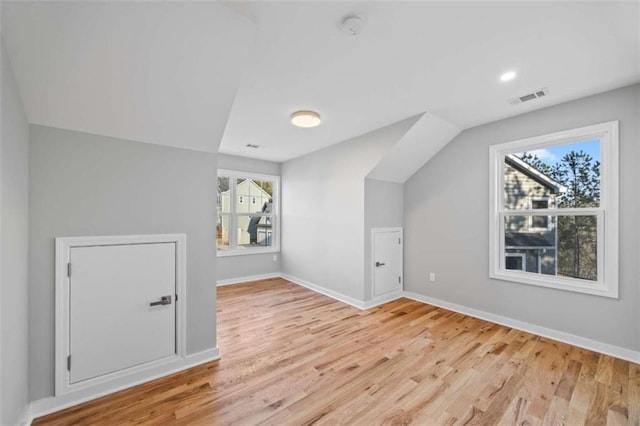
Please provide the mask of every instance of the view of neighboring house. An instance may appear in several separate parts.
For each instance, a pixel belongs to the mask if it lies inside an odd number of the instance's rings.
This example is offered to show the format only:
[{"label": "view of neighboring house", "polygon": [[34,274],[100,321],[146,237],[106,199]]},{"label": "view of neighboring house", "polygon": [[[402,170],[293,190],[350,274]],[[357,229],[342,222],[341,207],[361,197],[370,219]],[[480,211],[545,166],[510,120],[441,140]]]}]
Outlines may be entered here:
[{"label": "view of neighboring house", "polygon": [[[271,225],[268,217],[260,216],[266,203],[270,206],[271,194],[252,179],[245,179],[237,182],[235,190],[235,209],[237,240],[238,246],[255,244],[270,245]],[[231,214],[231,189],[219,188],[218,199],[218,247],[228,246]],[[271,185],[267,182],[259,182],[263,184]],[[269,209],[264,213],[271,213]],[[266,189],[270,187],[265,185]]]},{"label": "view of neighboring house", "polygon": [[[514,215],[505,217],[505,261],[506,269],[519,270],[530,272],[555,275],[557,271],[557,229],[555,217],[547,216]],[[566,187],[525,162],[514,154],[505,156],[504,175],[505,197],[504,201],[506,209],[519,210],[530,209],[552,209],[557,207],[556,201],[558,196],[566,192]]]}]

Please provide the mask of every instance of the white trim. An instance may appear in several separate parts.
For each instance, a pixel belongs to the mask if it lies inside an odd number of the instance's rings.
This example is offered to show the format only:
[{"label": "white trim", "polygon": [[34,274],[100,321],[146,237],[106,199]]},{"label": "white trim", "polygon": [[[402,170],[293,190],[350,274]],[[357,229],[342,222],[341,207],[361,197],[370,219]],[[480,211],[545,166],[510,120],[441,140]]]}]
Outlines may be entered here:
[{"label": "white trim", "polygon": [[361,309],[365,310],[370,309],[377,306],[385,304],[403,297],[402,291],[397,291],[395,292],[391,292],[384,294],[369,301],[364,302]]},{"label": "white trim", "polygon": [[237,284],[241,284],[254,281],[269,279],[277,278],[281,278],[281,273],[267,273],[269,274],[264,274],[248,276],[227,279],[221,280],[217,280],[217,287]]},{"label": "white trim", "polygon": [[65,409],[100,397],[172,374],[206,363],[218,360],[220,359],[219,348],[214,348],[180,358],[176,357],[173,362],[144,372],[140,372],[135,375],[111,381],[107,383],[103,383],[91,389],[83,389],[71,392],[63,395],[45,398],[35,401],[30,404],[29,411],[30,418],[24,419],[29,421],[24,424],[30,424],[33,419]]},{"label": "white trim", "polygon": [[402,297],[402,291],[388,293],[368,301],[362,301],[325,288],[299,278],[286,274],[279,274],[280,277],[293,283],[341,302],[362,310],[366,310],[398,299]]},{"label": "white trim", "polygon": [[[375,297],[375,269],[376,271],[375,262],[375,233],[386,233],[399,232],[400,236],[400,244],[401,248],[400,255],[400,291],[404,288],[403,261],[403,244],[404,242],[403,227],[384,227],[382,228],[372,228],[371,231],[371,270],[371,294],[374,299],[375,300],[383,297],[387,295],[385,294]],[[397,292],[393,291],[391,292],[395,293]]]},{"label": "white trim", "polygon": [[[186,356],[186,234],[158,234],[152,235],[65,237],[55,239],[55,391],[57,397],[83,388],[90,391],[102,384],[130,376],[134,376],[151,368],[169,365]],[[138,244],[148,244],[151,243],[176,243],[176,293],[178,297],[176,304],[176,355],[118,371],[74,384],[70,384],[70,375],[66,364],[69,348],[69,289],[67,273],[67,264],[70,259],[70,249],[75,247]]]},{"label": "white trim", "polygon": [[[489,218],[489,274],[491,278],[613,298],[618,298],[618,199],[619,195],[618,178],[618,120],[610,122],[489,146],[490,213]],[[560,144],[587,140],[599,138],[601,154],[601,192],[600,207],[579,209],[542,209],[510,210],[504,209],[504,178],[503,167],[505,156],[519,151],[537,149]],[[564,277],[507,271],[505,267],[504,226],[504,217],[516,215],[526,216],[530,214],[559,216],[566,215],[596,215],[598,221],[597,236],[598,276],[597,282]]]},{"label": "white trim", "polygon": [[234,250],[217,250],[216,256],[221,258],[224,257],[228,257],[246,255],[266,254],[273,253],[280,253],[280,249],[278,249],[268,246],[261,248],[262,246],[255,247],[257,248],[251,247]]},{"label": "white trim", "polygon": [[[505,246],[505,250],[555,250],[556,248],[557,247],[551,246]],[[507,254],[506,252],[504,253]]]},{"label": "white trim", "polygon": [[22,426],[27,426],[31,425],[35,417],[33,415],[33,403],[30,402],[24,407],[20,416],[18,420],[17,425]]},{"label": "white trim", "polygon": [[636,351],[578,336],[568,333],[548,328],[479,310],[433,298],[404,290],[403,297],[456,312],[501,325],[572,345],[635,363],[640,363],[640,351]]},{"label": "white trim", "polygon": [[365,302],[345,295],[336,291],[330,290],[307,281],[287,274],[281,274],[281,277],[293,283],[314,291],[362,310],[366,309],[365,306]]}]

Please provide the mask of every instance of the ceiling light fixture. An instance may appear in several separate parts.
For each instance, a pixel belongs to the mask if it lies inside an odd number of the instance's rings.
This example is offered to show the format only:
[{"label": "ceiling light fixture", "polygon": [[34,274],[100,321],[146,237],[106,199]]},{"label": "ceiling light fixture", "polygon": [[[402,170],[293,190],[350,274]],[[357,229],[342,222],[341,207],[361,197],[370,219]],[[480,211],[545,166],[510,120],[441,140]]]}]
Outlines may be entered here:
[{"label": "ceiling light fixture", "polygon": [[515,75],[517,75],[515,71],[510,71],[503,73],[500,77],[500,81],[505,82],[512,80],[517,76]]},{"label": "ceiling light fixture", "polygon": [[295,112],[291,115],[291,120],[292,124],[298,127],[308,128],[315,127],[319,125],[321,121],[320,115],[314,111],[303,110]]}]

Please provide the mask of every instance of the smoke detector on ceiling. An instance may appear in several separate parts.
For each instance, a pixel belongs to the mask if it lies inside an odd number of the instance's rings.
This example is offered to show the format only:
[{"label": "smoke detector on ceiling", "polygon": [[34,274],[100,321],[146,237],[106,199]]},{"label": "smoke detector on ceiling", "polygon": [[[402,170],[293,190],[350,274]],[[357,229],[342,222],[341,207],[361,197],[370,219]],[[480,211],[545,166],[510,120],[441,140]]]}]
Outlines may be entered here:
[{"label": "smoke detector on ceiling", "polygon": [[364,20],[359,16],[355,15],[351,15],[344,18],[340,26],[341,31],[349,35],[356,36],[362,29],[364,24]]},{"label": "smoke detector on ceiling", "polygon": [[515,105],[530,101],[544,97],[549,96],[549,92],[548,88],[543,88],[538,90],[507,100],[510,104]]}]

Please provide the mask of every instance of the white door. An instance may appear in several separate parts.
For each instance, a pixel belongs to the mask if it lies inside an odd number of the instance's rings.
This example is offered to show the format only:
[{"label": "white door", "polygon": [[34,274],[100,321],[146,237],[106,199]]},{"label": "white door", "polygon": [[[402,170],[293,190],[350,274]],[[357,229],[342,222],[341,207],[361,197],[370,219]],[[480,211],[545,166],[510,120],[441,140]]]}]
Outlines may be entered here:
[{"label": "white door", "polygon": [[176,243],[156,243],[152,244],[140,244],[74,247],[70,248],[69,354],[69,371],[71,384],[155,360],[174,355],[176,351],[176,316],[175,306],[176,284]]},{"label": "white door", "polygon": [[373,249],[373,296],[376,297],[392,292],[402,291],[402,230],[398,228],[392,229],[376,229],[372,230]]}]

